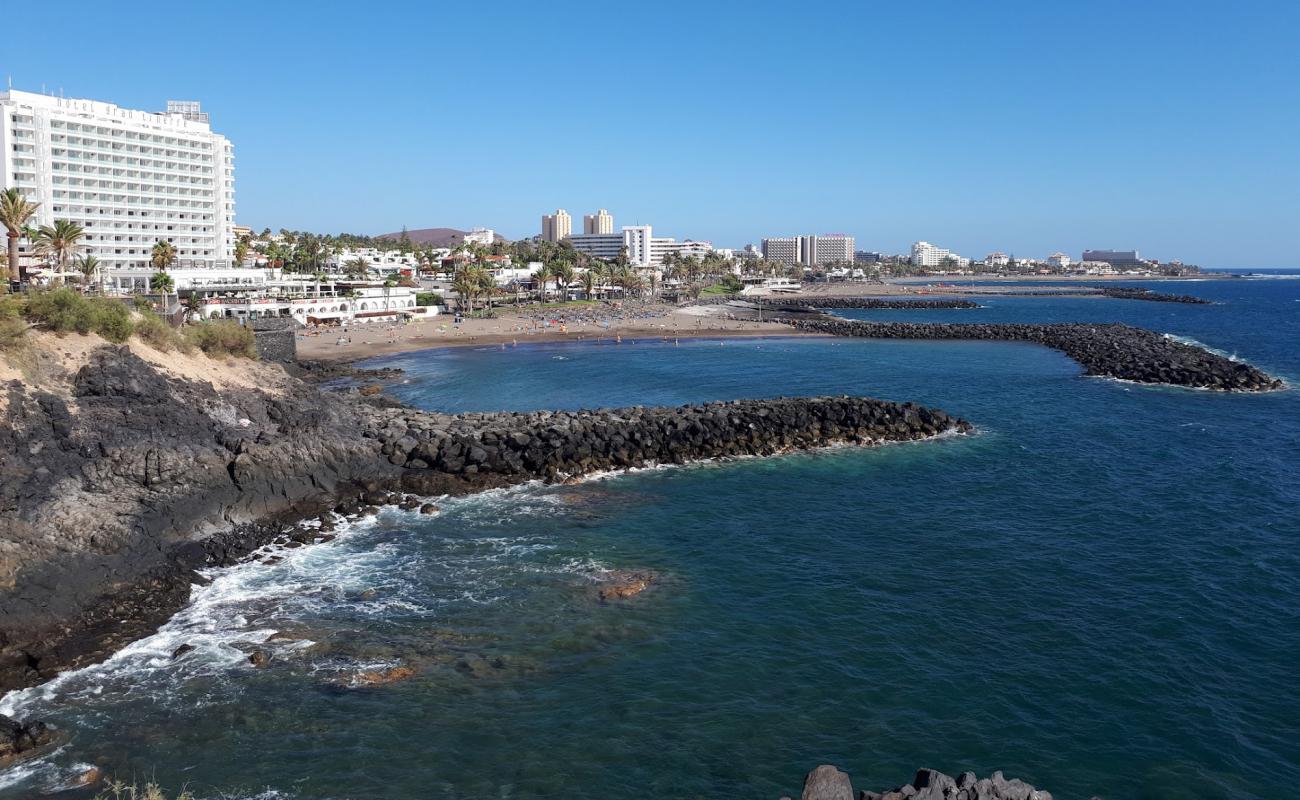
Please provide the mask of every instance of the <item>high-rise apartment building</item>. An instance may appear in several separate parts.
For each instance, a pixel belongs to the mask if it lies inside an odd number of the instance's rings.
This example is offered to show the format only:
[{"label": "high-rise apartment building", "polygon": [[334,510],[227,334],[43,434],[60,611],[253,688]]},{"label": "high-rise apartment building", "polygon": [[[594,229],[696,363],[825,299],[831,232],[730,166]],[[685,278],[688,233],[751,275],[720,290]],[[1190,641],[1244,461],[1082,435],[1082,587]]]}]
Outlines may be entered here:
[{"label": "high-rise apartment building", "polygon": [[935,246],[927,242],[912,242],[912,267],[935,267],[952,266],[964,269],[970,266],[970,259],[958,255],[950,250]]},{"label": "high-rise apartment building", "polygon": [[80,254],[96,256],[105,268],[148,267],[153,244],[166,239],[176,248],[178,266],[234,266],[234,157],[231,142],[211,130],[207,116],[194,101],[169,101],[167,112],[128,110],[106,102],[64,98],[11,90],[0,94],[0,188],[17,188],[31,201],[40,204],[31,225],[51,225],[55,219],[68,219],[85,229]]},{"label": "high-rise apartment building", "polygon": [[570,237],[572,233],[572,218],[564,209],[558,209],[553,215],[542,215],[541,237],[543,241],[558,242]]},{"label": "high-rise apartment building", "polygon": [[652,262],[652,227],[648,225],[640,226],[625,226],[620,233],[585,234],[568,237],[575,250],[606,261],[613,261],[621,255],[626,255],[629,265],[648,268]]},{"label": "high-rise apartment building", "polygon": [[612,215],[605,209],[600,209],[595,215],[584,215],[583,233],[588,235],[593,234],[611,234],[614,230],[614,223]]},{"label": "high-rise apartment building", "polygon": [[822,236],[805,236],[762,239],[763,257],[767,260],[790,265],[799,264],[810,266],[854,260],[855,238],[837,234]]}]

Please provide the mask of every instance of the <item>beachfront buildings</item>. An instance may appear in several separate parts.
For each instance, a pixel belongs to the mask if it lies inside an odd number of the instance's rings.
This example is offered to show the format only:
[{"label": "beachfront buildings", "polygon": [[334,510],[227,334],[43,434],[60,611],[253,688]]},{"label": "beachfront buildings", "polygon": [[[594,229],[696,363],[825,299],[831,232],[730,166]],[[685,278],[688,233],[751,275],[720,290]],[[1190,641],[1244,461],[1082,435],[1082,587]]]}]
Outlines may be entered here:
[{"label": "beachfront buildings", "polygon": [[572,230],[572,218],[564,209],[557,209],[553,215],[542,215],[541,237],[542,241],[558,242],[570,237]]},{"label": "beachfront buildings", "polygon": [[599,209],[596,214],[588,215],[584,215],[583,230],[584,235],[599,234],[610,234],[614,232],[614,224],[612,215],[605,209]]},{"label": "beachfront buildings", "polygon": [[1147,262],[1142,260],[1137,250],[1126,251],[1104,250],[1084,250],[1080,261],[1089,262],[1101,262],[1118,269],[1125,269],[1140,268],[1149,266]]},{"label": "beachfront buildings", "polygon": [[637,226],[624,226],[620,233],[586,234],[568,236],[569,241],[575,250],[602,260],[613,261],[624,255],[631,266],[649,267],[652,262],[652,227],[647,224]]},{"label": "beachfront buildings", "polygon": [[764,259],[789,265],[800,264],[806,266],[813,266],[837,262],[854,261],[855,241],[853,237],[840,234],[818,236],[806,236],[767,238],[762,240],[762,250]]},{"label": "beachfront buildings", "polygon": [[1063,270],[1069,268],[1072,262],[1069,256],[1061,252],[1057,252],[1047,258],[1047,264],[1052,267]]},{"label": "beachfront buildings", "polygon": [[232,143],[211,129],[208,118],[196,102],[170,101],[165,112],[124,109],[103,101],[57,97],[11,90],[0,93],[0,188],[16,188],[39,207],[31,225],[52,225],[55,219],[68,219],[85,229],[80,254],[96,256],[105,267],[147,266],[154,243],[165,239],[176,249],[178,266],[224,267],[233,265],[235,240],[234,157]]},{"label": "beachfront buildings", "polygon": [[953,268],[964,269],[970,266],[970,259],[962,257],[947,249],[941,248],[927,242],[919,241],[912,244],[911,252],[912,265],[916,267],[933,268]]}]

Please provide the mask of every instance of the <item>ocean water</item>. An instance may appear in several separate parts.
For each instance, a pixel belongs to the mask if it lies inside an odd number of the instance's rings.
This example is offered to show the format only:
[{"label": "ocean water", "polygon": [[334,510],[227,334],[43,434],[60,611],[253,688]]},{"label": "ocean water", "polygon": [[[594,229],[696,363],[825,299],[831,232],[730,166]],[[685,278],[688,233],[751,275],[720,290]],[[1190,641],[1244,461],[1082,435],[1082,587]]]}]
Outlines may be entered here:
[{"label": "ocean water", "polygon": [[[20,798],[60,787],[94,763],[118,777],[149,776],[204,797],[365,798],[719,797],[796,795],[805,770],[828,761],[849,771],[860,788],[899,785],[918,767],[1007,771],[1067,798],[1274,798],[1300,769],[1300,391],[1229,395],[1087,378],[1062,354],[1027,344],[778,338],[466,349],[396,355],[374,362],[407,370],[392,392],[412,405],[449,411],[678,403],[742,397],[855,393],[936,405],[973,421],[977,435],[868,450],[851,449],[635,472],[562,487],[530,486],[443,501],[436,518],[393,510],[347,527],[334,543],[285,552],[283,562],[224,568],[167,627],[102,664],[0,699],[0,713],[45,718],[68,733],[58,752],[0,773],[0,798]],[[1300,281],[1240,280],[1174,284],[1217,304],[1192,306],[1091,298],[987,298],[974,310],[843,312],[869,320],[1124,321],[1199,341],[1300,384]],[[609,569],[655,569],[661,582],[628,603],[599,604],[596,583]],[[413,678],[381,687],[356,686],[355,675],[402,664],[416,669]],[[270,666],[252,669],[245,651],[279,631]],[[168,656],[182,642],[198,649],[176,662]]]}]

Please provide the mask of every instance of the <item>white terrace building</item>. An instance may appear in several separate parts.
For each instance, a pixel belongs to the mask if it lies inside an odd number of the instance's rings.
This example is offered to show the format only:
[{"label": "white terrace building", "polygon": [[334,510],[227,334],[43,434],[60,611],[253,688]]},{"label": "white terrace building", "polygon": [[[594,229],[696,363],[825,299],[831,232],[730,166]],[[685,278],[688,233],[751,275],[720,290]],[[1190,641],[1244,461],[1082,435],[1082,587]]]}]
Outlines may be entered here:
[{"label": "white terrace building", "polygon": [[353,324],[400,321],[410,316],[438,313],[436,309],[417,307],[415,288],[378,286],[346,283],[316,283],[300,280],[282,280],[273,282],[260,292],[221,292],[205,293],[200,302],[201,315],[206,319],[219,318],[239,319],[273,317],[290,317],[303,324]]},{"label": "white terrace building", "polygon": [[101,101],[55,97],[12,90],[0,93],[0,188],[18,188],[29,200],[40,204],[31,225],[51,225],[56,218],[73,221],[85,229],[81,254],[94,255],[107,267],[146,267],[154,243],[165,239],[175,246],[179,266],[221,267],[234,264],[234,205],[233,146],[224,136],[213,132],[197,103],[171,101],[167,112],[132,111]]}]

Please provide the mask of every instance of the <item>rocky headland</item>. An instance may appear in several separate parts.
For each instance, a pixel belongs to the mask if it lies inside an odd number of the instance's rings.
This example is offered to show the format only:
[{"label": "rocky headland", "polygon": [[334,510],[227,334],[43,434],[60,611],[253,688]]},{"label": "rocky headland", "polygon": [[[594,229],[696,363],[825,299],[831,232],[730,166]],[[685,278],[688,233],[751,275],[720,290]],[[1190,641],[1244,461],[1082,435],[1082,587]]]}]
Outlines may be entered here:
[{"label": "rocky headland", "polygon": [[805,779],[801,800],[1053,800],[1050,792],[1038,789],[1018,779],[1006,779],[1000,771],[996,771],[988,778],[977,778],[973,772],[965,772],[955,778],[932,769],[919,769],[910,783],[886,790],[878,791],[862,790],[855,794],[849,775],[832,765],[821,765],[808,773]]},{"label": "rocky headland", "polygon": [[204,580],[195,570],[236,562],[272,540],[298,537],[291,524],[332,511],[352,512],[390,500],[394,490],[426,495],[461,494],[533,480],[560,481],[595,472],[704,459],[765,455],[840,444],[868,445],[913,440],[970,429],[968,424],[935,409],[863,398],[833,397],[720,402],[680,407],[448,415],[417,411],[356,392],[322,392],[315,384],[292,378],[278,365],[254,365],[265,373],[238,387],[188,378],[142,358],[128,346],[102,344],[86,349],[82,360],[51,381],[12,380],[3,388],[4,420],[0,424],[0,506],[0,691],[41,683],[63,670],[90,663],[155,629],[188,600],[191,586]]},{"label": "rocky headland", "polygon": [[1083,366],[1086,374],[1139,382],[1228,391],[1267,391],[1283,388],[1281,381],[1252,366],[1148,330],[1122,324],[1061,323],[1027,324],[864,322],[822,316],[817,318],[779,318],[798,330],[841,336],[888,339],[977,340],[1029,342],[1059,350]]}]

